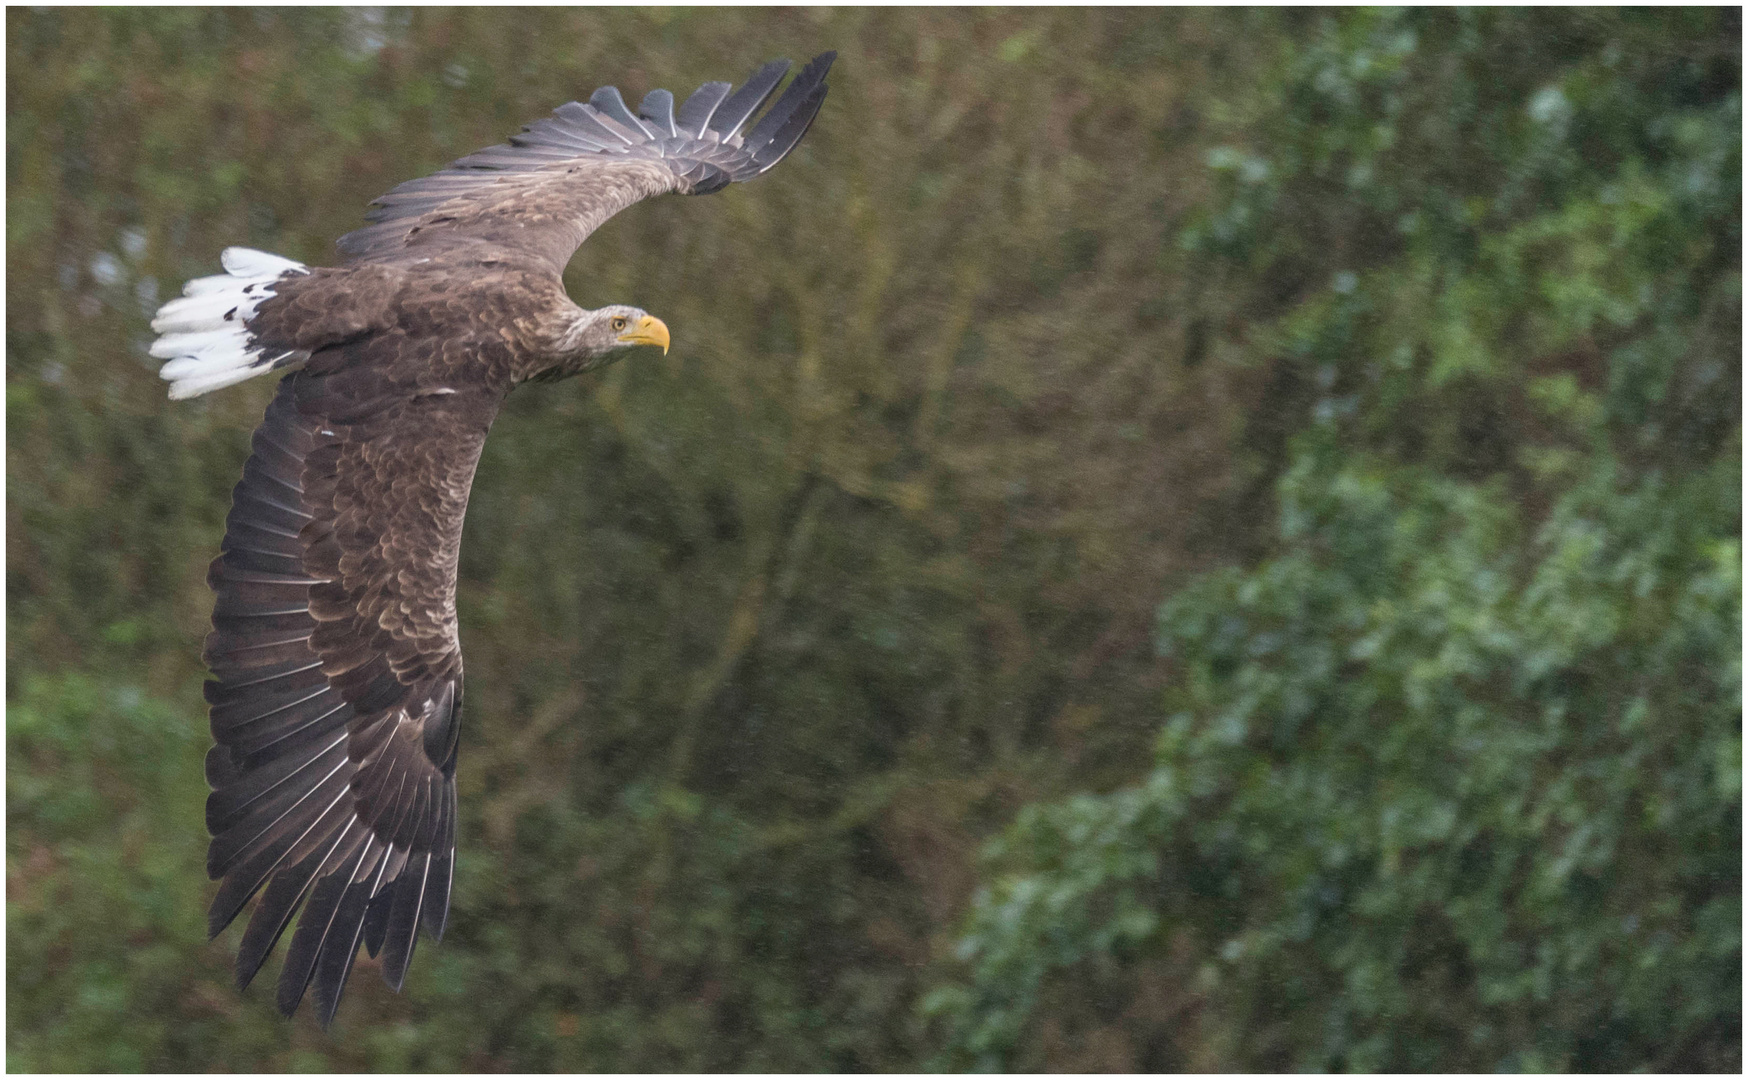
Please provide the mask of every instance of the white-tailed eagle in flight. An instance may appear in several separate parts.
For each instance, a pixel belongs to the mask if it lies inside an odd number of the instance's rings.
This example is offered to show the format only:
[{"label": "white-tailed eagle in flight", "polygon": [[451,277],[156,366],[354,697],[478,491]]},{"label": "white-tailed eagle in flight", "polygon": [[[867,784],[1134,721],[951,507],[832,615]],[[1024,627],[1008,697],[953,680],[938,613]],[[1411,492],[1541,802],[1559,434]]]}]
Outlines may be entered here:
[{"label": "white-tailed eagle in flight", "polygon": [[421,927],[438,938],[447,919],[456,837],[455,773],[463,683],[455,604],[458,550],[469,490],[486,435],[504,398],[519,382],[567,377],[596,368],[630,345],[669,345],[668,327],[635,306],[582,310],[567,297],[560,275],[579,245],[611,215],[658,193],[706,194],[770,170],[796,146],[821,108],[834,52],[811,61],[763,117],[748,126],[789,70],[785,60],[760,67],[738,91],[725,82],[705,83],[677,109],[668,90],[651,91],[634,113],[612,86],[559,108],[510,139],[385,193],[366,215],[371,224],[338,240],[342,265],[322,269],[239,247],[223,252],[224,274],[195,280],[152,321],[171,399],[191,397],[274,370],[288,370],[257,429],[208,580],[217,597],[204,655],[215,679],[205,684],[215,745],[206,758],[209,874],[222,882],[208,916],[215,937],[259,894],[237,957],[237,980],[246,987],[301,908],[278,986],[277,1006],[290,1016],[313,983],[319,1022],[330,1024],[360,945],[382,958],[384,980],[400,989]]}]

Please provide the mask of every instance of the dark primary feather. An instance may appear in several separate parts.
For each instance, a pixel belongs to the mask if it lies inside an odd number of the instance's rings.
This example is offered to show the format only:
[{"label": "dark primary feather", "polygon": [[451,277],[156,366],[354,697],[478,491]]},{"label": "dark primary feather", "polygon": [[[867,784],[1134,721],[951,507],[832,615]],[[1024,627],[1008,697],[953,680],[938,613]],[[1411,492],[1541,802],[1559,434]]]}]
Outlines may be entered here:
[{"label": "dark primary feather", "polygon": [[[746,122],[769,98],[789,68],[789,62],[784,59],[768,63],[755,72],[741,88],[730,96],[717,110],[708,127],[725,141],[732,139]],[[825,54],[832,58],[836,54]]]},{"label": "dark primary feather", "polygon": [[674,99],[672,93],[664,89],[657,89],[648,93],[639,107],[639,117],[654,126],[654,134],[659,138],[671,138],[678,134],[674,113]]},{"label": "dark primary feather", "polygon": [[733,86],[727,82],[713,81],[704,83],[681,105],[676,122],[677,126],[693,133],[702,133],[715,111],[728,96]]},{"label": "dark primary feather", "polygon": [[753,153],[758,173],[766,171],[782,160],[800,140],[815,119],[827,93],[825,78],[835,54],[827,53],[809,63],[791,84],[777,104],[763,116],[746,138],[744,146]]},{"label": "dark primary feather", "polygon": [[628,108],[618,88],[609,86],[598,88],[590,98],[590,104],[623,129],[623,136],[629,145],[649,140],[656,137],[655,132],[643,126]]},{"label": "dark primary feather", "polygon": [[360,947],[380,960],[383,979],[399,990],[421,933],[442,936],[454,869],[457,758],[464,683],[454,604],[459,541],[474,470],[494,416],[513,384],[551,370],[553,346],[525,329],[583,315],[565,296],[558,276],[577,245],[607,217],[641,198],[664,192],[705,193],[759,175],[790,152],[821,109],[832,52],[807,65],[756,124],[789,68],[787,62],[767,63],[737,92],[724,82],[707,82],[677,108],[669,91],[650,91],[634,114],[611,86],[559,108],[512,139],[387,192],[367,215],[373,224],[340,240],[351,265],[282,275],[246,325],[253,342],[301,357],[304,367],[283,380],[256,433],[208,579],[216,596],[205,656],[215,678],[205,687],[215,745],[206,760],[209,873],[222,881],[208,916],[215,936],[255,901],[237,956],[237,979],[245,987],[290,930],[276,1000],[289,1015],[311,991],[324,1027],[333,1017]]}]

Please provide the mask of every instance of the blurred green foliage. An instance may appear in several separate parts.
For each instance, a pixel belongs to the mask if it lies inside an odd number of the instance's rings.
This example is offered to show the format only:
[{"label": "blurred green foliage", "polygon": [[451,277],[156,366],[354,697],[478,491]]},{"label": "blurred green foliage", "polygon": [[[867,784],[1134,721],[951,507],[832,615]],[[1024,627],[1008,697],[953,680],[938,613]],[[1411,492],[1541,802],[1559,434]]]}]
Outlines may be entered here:
[{"label": "blurred green foliage", "polygon": [[[1740,1066],[1740,26],[1737,12],[694,11],[690,10],[8,10],[8,1067],[23,1070],[914,1070],[928,1065],[1066,1069],[1733,1068]],[[464,540],[459,604],[470,679],[461,769],[462,844],[450,930],[391,995],[362,960],[332,1038],[229,986],[235,934],[205,944],[199,642],[211,605],[203,580],[268,384],[170,404],[144,350],[154,307],[238,242],[321,264],[370,198],[603,84],[679,90],[827,48],[842,52],[825,112],[795,155],[754,186],[634,207],[590,239],[567,281],[579,304],[640,304],[674,328],[674,354],[513,396],[485,451]]]},{"label": "blurred green foliage", "polygon": [[1736,1070],[1741,1064],[1740,82],[1737,31],[1728,17],[1421,11],[1317,17],[1279,67],[1272,106],[1244,126],[1248,141],[1209,154],[1223,188],[1182,237],[1194,255],[1223,262],[1243,301],[1268,311],[1232,349],[1298,371],[1274,538],[1263,560],[1205,575],[1161,607],[1158,644],[1175,665],[1152,772],[1138,785],[1027,807],[996,844],[961,947],[972,977],[931,997],[950,1034],[947,1063],[1034,1068],[1113,1023],[1139,1045],[1158,1037],[1161,1003],[1198,1030],[1195,1058],[1160,1056],[1149,1065],[1304,1071]]}]

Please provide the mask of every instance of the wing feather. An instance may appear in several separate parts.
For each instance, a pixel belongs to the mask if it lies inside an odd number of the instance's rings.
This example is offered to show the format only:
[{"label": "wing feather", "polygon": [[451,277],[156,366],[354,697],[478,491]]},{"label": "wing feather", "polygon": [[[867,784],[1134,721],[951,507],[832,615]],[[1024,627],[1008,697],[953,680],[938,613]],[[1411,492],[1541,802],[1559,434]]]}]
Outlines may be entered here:
[{"label": "wing feather", "polygon": [[[352,815],[343,784],[336,790],[322,794],[326,801],[312,802],[313,812],[299,819],[300,829],[288,829],[251,849],[248,858],[229,870],[209,911],[209,936],[216,937],[263,886],[271,880],[267,895],[250,921],[238,959],[239,984],[246,986],[265,954],[245,962],[251,942],[267,930],[259,925],[280,920],[279,928],[270,930],[273,941],[295,911],[295,904],[284,911],[274,897],[284,897],[280,871],[286,867],[306,868],[312,878],[318,865],[303,867],[312,847],[324,850],[336,837],[338,831]],[[296,889],[294,899],[300,899],[306,881]]]},{"label": "wing feather", "polygon": [[672,138],[678,135],[674,113],[674,96],[669,90],[657,89],[649,92],[639,106],[638,113],[641,120],[645,121],[645,126],[654,125],[653,135],[660,139]]},{"label": "wing feather", "polygon": [[766,64],[753,74],[743,86],[722,103],[708,126],[725,142],[731,140],[746,122],[771,96],[790,66],[788,60],[778,60]]},{"label": "wing feather", "polygon": [[274,796],[287,797],[301,787],[312,776],[337,769],[345,759],[346,736],[341,734],[301,755],[284,755],[209,796],[206,809],[207,828],[213,833],[222,833],[239,822],[243,812],[254,810],[263,800]]},{"label": "wing feather", "polygon": [[701,137],[715,111],[728,96],[733,87],[727,82],[713,81],[702,84],[680,107],[677,122],[679,128],[691,137]]},{"label": "wing feather", "polygon": [[610,120],[624,128],[626,134],[633,142],[640,142],[656,137],[656,132],[642,123],[630,110],[616,86],[599,87],[591,97],[589,103],[606,116]]},{"label": "wing feather", "polygon": [[321,818],[334,801],[348,795],[352,770],[349,762],[342,761],[321,774],[313,784],[287,790],[284,797],[261,806],[216,834],[208,849],[208,871],[215,878],[227,876],[233,868],[254,854],[270,846],[277,840],[302,831],[311,823]]},{"label": "wing feather", "polygon": [[[596,138],[579,129],[579,125],[562,123],[552,119],[540,119],[528,125],[523,134],[511,138],[512,145],[519,147],[530,146],[550,147],[575,153],[594,153],[607,149],[609,144],[604,137]],[[377,201],[384,205],[390,205],[394,195],[390,193]],[[436,197],[447,198],[449,193],[445,192]],[[432,197],[421,194],[416,197]]]},{"label": "wing feather", "polygon": [[330,732],[347,727],[355,715],[354,707],[348,702],[332,703],[332,699],[323,699],[318,705],[309,707],[282,719],[279,723],[228,733],[225,737],[233,756],[240,758],[246,767],[255,767],[270,757],[290,752],[327,736]]},{"label": "wing feather", "polygon": [[[388,919],[397,884],[392,880],[371,899],[363,927],[363,941],[368,955],[375,959],[381,951],[388,928]],[[397,869],[388,869],[385,875],[392,879],[399,873]],[[397,849],[396,854],[404,857],[405,853]]]},{"label": "wing feather", "polygon": [[755,162],[762,172],[781,160],[800,139],[817,115],[827,90],[825,81],[831,62],[829,54],[809,63],[795,79],[775,106],[764,115],[746,137],[744,146],[753,153]]},{"label": "wing feather", "polygon": [[[598,144],[601,149],[613,150],[633,145],[633,138],[621,127],[608,127],[598,111],[578,102],[570,102],[557,108],[554,112],[555,120],[536,122],[551,125],[547,130],[555,130],[570,133],[581,139]],[[438,174],[438,176],[454,176],[454,174]]]},{"label": "wing feather", "polygon": [[381,877],[388,867],[387,853],[380,841],[372,838],[351,883],[345,889],[330,930],[320,949],[314,979],[318,1020],[324,1028],[330,1024],[336,1011],[362,938],[370,900],[381,884]]},{"label": "wing feather", "polygon": [[403,872],[395,883],[393,897],[390,903],[383,943],[383,972],[386,983],[397,991],[401,988],[415,948],[421,913],[426,896],[431,860],[429,849],[410,857]]},{"label": "wing feather", "polygon": [[433,792],[438,809],[437,825],[431,845],[433,853],[433,864],[429,898],[423,913],[424,926],[436,940],[440,940],[446,928],[453,880],[455,817],[455,789],[453,777],[447,777],[437,783]]},{"label": "wing feather", "polygon": [[[330,806],[328,813],[311,826],[304,836],[291,838],[282,851],[264,851],[258,859],[265,865],[256,872],[255,888],[272,878],[248,925],[237,953],[236,974],[239,987],[246,989],[302,905],[321,868],[348,833],[346,825],[351,813],[342,796]],[[234,917],[249,897],[245,895],[235,901],[228,917]],[[222,912],[216,900],[212,914],[214,923]],[[314,837],[314,847],[305,851],[304,842]],[[210,928],[213,936],[223,929],[223,923]],[[226,879],[225,888],[232,887],[232,879]],[[225,899],[225,889],[221,887],[220,899]]]},{"label": "wing feather", "polygon": [[318,870],[288,950],[280,978],[276,1000],[281,1011],[289,1016],[298,1007],[307,989],[351,883],[351,877],[368,852],[368,838],[354,820],[347,825],[345,834]]}]

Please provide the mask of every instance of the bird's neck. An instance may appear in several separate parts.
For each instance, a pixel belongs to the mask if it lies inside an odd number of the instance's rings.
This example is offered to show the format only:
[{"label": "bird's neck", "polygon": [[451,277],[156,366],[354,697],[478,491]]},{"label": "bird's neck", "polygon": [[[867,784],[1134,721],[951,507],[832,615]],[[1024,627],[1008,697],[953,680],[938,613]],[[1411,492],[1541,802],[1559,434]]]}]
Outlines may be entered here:
[{"label": "bird's neck", "polygon": [[554,348],[555,354],[564,361],[577,358],[591,359],[601,354],[591,347],[587,339],[587,332],[594,323],[596,312],[572,306],[566,322],[559,330]]},{"label": "bird's neck", "polygon": [[566,302],[566,309],[556,321],[547,338],[548,342],[538,367],[524,377],[530,381],[547,381],[571,377],[611,362],[622,350],[602,347],[592,339],[591,329],[597,325],[597,313]]}]

